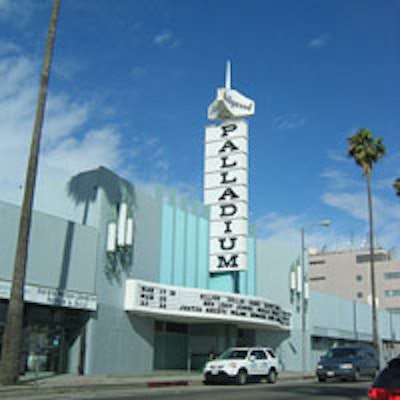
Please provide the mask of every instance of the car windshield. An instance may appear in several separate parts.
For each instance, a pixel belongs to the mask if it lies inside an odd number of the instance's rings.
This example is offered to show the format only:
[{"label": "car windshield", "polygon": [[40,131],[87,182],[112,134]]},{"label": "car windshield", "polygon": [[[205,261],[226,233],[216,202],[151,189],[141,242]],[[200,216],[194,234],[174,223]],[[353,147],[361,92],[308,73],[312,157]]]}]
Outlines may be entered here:
[{"label": "car windshield", "polygon": [[332,349],[328,351],[325,357],[330,359],[341,358],[354,358],[357,354],[357,350],[352,348],[345,348],[347,349],[341,348],[335,348],[337,349]]},{"label": "car windshield", "polygon": [[247,350],[230,349],[226,351],[219,356],[219,359],[245,359],[247,355]]}]

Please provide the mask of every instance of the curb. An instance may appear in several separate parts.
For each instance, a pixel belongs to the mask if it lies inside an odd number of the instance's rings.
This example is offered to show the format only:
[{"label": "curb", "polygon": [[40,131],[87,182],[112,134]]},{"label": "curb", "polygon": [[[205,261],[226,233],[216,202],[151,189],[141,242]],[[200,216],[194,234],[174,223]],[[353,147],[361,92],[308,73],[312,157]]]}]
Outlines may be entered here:
[{"label": "curb", "polygon": [[0,398],[4,397],[8,398],[33,395],[46,395],[68,393],[72,393],[78,391],[83,392],[109,390],[124,390],[132,388],[151,388],[177,386],[187,386],[195,384],[201,384],[201,380],[164,380],[160,381],[142,381],[125,383],[100,383],[84,385],[76,385],[44,386],[37,385],[35,386],[13,386],[9,388],[0,388]]},{"label": "curb", "polygon": [[[29,383],[29,386],[23,384],[10,387],[0,387],[0,397],[13,398],[22,398],[22,396],[47,395],[55,394],[72,393],[77,391],[84,392],[96,390],[96,391],[109,390],[124,390],[132,388],[156,388],[178,386],[202,385],[203,381],[202,375],[197,378],[189,379],[169,379],[167,378],[159,380],[155,379],[154,380],[148,379],[130,382],[116,383],[99,382],[90,384],[84,384],[78,385],[75,383],[71,385],[66,384],[57,386],[50,386],[39,385],[35,383]],[[279,381],[311,380],[316,377],[313,375],[283,375],[278,378]]]},{"label": "curb", "polygon": [[173,386],[185,386],[189,385],[189,381],[187,380],[179,380],[175,381],[155,381],[147,382],[147,384],[146,386],[150,388],[158,387]]},{"label": "curb", "polygon": [[124,389],[146,387],[145,383],[139,382],[141,383],[127,384],[105,384],[73,386],[60,386],[48,387],[44,386],[32,387],[20,387],[13,389],[0,389],[0,398],[28,398],[28,396],[44,395],[61,394],[67,393],[96,391],[119,389],[123,390]]}]

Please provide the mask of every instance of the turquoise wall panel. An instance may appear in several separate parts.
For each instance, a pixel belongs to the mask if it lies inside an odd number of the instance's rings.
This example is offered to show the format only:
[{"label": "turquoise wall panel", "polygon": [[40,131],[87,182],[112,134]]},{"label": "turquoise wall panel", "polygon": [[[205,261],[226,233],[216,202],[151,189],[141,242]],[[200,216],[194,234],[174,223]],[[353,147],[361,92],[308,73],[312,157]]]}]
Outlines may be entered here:
[{"label": "turquoise wall panel", "polygon": [[184,275],[185,271],[184,264],[185,245],[186,217],[186,213],[179,208],[175,208],[175,232],[174,249],[173,272],[173,278],[172,282],[174,285],[183,286],[185,279]]},{"label": "turquoise wall panel", "polygon": [[185,277],[185,285],[191,287],[196,287],[196,277],[198,260],[197,242],[198,244],[197,231],[197,223],[198,217],[192,214],[187,214],[187,221],[186,240],[185,269],[186,272]]},{"label": "turquoise wall panel", "polygon": [[174,245],[173,247],[174,237],[174,207],[164,202],[161,206],[162,207],[161,228],[161,241],[160,264],[160,283],[167,284],[172,284],[172,277],[173,253]]},{"label": "turquoise wall panel", "polygon": [[256,295],[256,241],[255,237],[248,237],[248,270],[246,274],[247,276],[246,287],[246,291],[243,292],[243,294]]},{"label": "turquoise wall panel", "polygon": [[210,278],[210,287],[208,287],[212,290],[228,292],[233,292],[234,290],[234,284],[233,273],[226,272],[228,273],[221,273],[213,274]]},{"label": "turquoise wall panel", "polygon": [[[165,202],[162,206],[162,227],[160,267],[160,282],[173,285],[195,287],[219,291],[234,292],[235,288],[233,273],[222,273],[210,275],[208,270],[209,266],[209,220],[195,211],[187,211],[187,207],[183,209],[175,204],[175,198],[169,204]],[[256,295],[256,241],[252,235],[248,240],[248,271],[238,273],[239,279],[239,292],[243,294]]]},{"label": "turquoise wall panel", "polygon": [[208,261],[209,243],[209,221],[203,218],[199,218],[198,225],[198,258],[197,281],[197,287],[205,289],[209,287]]}]

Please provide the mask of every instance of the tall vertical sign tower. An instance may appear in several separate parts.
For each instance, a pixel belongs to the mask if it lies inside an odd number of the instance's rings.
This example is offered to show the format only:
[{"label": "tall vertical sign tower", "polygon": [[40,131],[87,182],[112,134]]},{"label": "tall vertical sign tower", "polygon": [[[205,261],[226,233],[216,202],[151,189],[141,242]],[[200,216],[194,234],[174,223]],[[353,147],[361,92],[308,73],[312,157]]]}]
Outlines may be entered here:
[{"label": "tall vertical sign tower", "polygon": [[216,99],[208,106],[208,120],[221,120],[219,124],[207,126],[205,134],[204,204],[210,206],[210,238],[209,271],[213,273],[233,271],[243,271],[247,269],[248,204],[248,124],[243,118],[253,115],[255,111],[254,101],[244,96],[237,91],[231,88],[231,68],[229,60],[226,69],[225,87],[217,89]]}]

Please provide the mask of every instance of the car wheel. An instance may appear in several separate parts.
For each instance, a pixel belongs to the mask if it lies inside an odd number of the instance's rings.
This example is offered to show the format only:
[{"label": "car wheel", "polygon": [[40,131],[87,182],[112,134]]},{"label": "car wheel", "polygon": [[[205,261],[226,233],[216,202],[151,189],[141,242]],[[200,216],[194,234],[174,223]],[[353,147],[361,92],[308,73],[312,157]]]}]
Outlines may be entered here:
[{"label": "car wheel", "polygon": [[244,370],[240,370],[236,378],[236,383],[239,385],[243,385],[247,383],[247,372]]},{"label": "car wheel", "polygon": [[318,381],[321,382],[325,382],[326,380],[326,378],[324,377],[318,377]]},{"label": "car wheel", "polygon": [[268,374],[267,377],[267,382],[272,384],[276,382],[277,378],[277,374],[275,370],[271,369]]}]

